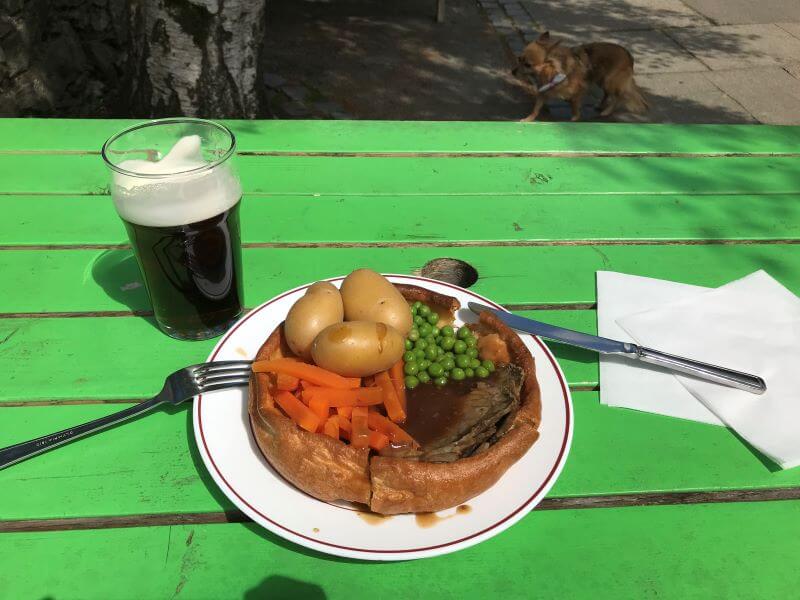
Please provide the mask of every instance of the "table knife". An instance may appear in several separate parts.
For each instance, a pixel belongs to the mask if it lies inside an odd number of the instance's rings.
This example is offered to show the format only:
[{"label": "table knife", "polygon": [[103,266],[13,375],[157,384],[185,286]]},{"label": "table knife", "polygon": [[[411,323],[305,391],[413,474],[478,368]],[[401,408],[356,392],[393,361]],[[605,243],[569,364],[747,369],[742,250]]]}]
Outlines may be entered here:
[{"label": "table knife", "polygon": [[710,381],[756,394],[763,394],[766,390],[766,384],[761,377],[666,353],[632,343],[619,341],[575,331],[523,317],[470,301],[468,305],[471,311],[478,314],[483,311],[491,312],[511,328],[560,342],[605,354],[613,354],[655,365]]}]

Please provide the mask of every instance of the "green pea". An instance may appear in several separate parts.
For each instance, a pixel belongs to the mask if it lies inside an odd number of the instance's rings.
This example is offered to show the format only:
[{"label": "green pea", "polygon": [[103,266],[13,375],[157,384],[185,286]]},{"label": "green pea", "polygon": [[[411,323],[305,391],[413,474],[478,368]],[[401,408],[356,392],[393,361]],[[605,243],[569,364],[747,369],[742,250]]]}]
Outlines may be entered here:
[{"label": "green pea", "polygon": [[417,306],[416,308],[413,304],[411,307],[410,305],[410,311],[412,315],[412,318],[417,315]]},{"label": "green pea", "polygon": [[440,329],[434,326],[432,328],[432,333],[431,335],[436,338],[439,338],[441,334],[440,331]]},{"label": "green pea", "polygon": [[425,337],[425,339],[429,346],[435,346],[436,344],[436,339],[432,336],[434,335],[429,335]]},{"label": "green pea", "polygon": [[475,348],[467,348],[466,352],[464,353],[470,358],[477,358],[478,354],[478,350]]},{"label": "green pea", "polygon": [[449,337],[453,337],[455,333],[453,327],[449,325],[445,325],[447,326],[442,327],[441,332],[443,336]]},{"label": "green pea", "polygon": [[431,379],[427,371],[420,371],[416,376],[420,383],[429,383]]},{"label": "green pea", "polygon": [[403,354],[403,361],[407,363],[415,360],[415,355],[413,351],[408,351]]},{"label": "green pea", "polygon": [[417,362],[422,361],[425,357],[424,350],[420,349],[416,349],[412,352],[414,352],[415,358]]},{"label": "green pea", "polygon": [[426,323],[425,319],[418,315],[413,318],[414,325],[418,327]]},{"label": "green pea", "polygon": [[465,342],[461,340],[459,340],[454,343],[453,350],[454,354],[464,354],[467,348]]},{"label": "green pea", "polygon": [[436,346],[430,345],[425,351],[425,355],[428,360],[435,360],[438,356],[438,350],[439,350]]},{"label": "green pea", "polygon": [[481,366],[486,369],[490,373],[495,371],[495,366],[492,360],[485,360],[481,362]]},{"label": "green pea", "polygon": [[458,355],[455,359],[455,363],[459,368],[463,369],[469,367],[470,361],[469,357],[465,355]]},{"label": "green pea", "polygon": [[410,389],[414,389],[420,382],[419,378],[413,375],[407,375],[404,380],[406,388]]},{"label": "green pea", "polygon": [[444,353],[446,354],[445,355],[451,358],[455,359],[455,355],[453,352],[449,351]]},{"label": "green pea", "polygon": [[411,307],[414,312],[418,312],[419,308],[422,306],[422,302],[420,301],[415,301],[412,305]]},{"label": "green pea", "polygon": [[472,337],[468,337],[470,338],[466,338],[465,342],[468,348],[474,348],[477,346],[477,342],[476,338]]},{"label": "green pea", "polygon": [[450,370],[454,368],[455,367],[455,363],[453,359],[448,357],[443,357],[439,362],[444,368],[446,370]]},{"label": "green pea", "polygon": [[472,368],[468,367],[464,369],[465,375],[467,378],[471,378],[474,377],[474,371]]},{"label": "green pea", "polygon": [[405,344],[405,348],[407,351],[413,349],[413,343],[411,340],[407,339],[406,339],[404,343]]},{"label": "green pea", "polygon": [[427,322],[432,325],[436,325],[439,321],[439,317],[437,313],[433,312],[427,316]]},{"label": "green pea", "polygon": [[445,370],[442,376],[449,380],[451,372],[450,370]]},{"label": "green pea", "polygon": [[464,370],[461,368],[456,367],[452,369],[451,373],[451,377],[452,379],[457,381],[465,379],[466,375]]},{"label": "green pea", "polygon": [[[431,361],[426,359],[422,359],[417,363],[419,367],[419,372],[421,372],[427,369],[427,368],[431,363]],[[416,374],[419,375],[419,373]]]},{"label": "green pea", "polygon": [[423,350],[424,351],[428,346],[428,342],[424,339],[418,339],[415,343],[415,349]]},{"label": "green pea", "polygon": [[481,363],[479,359],[474,358],[470,360],[470,364],[469,366],[477,371],[477,367],[481,367]]},{"label": "green pea", "polygon": [[451,336],[444,336],[440,338],[439,345],[445,350],[450,350],[454,348],[455,339]]},{"label": "green pea", "polygon": [[421,337],[427,337],[431,335],[432,334],[432,330],[430,325],[426,323],[425,323],[419,326],[419,332]]},{"label": "green pea", "polygon": [[443,377],[438,377],[436,378],[435,378],[434,382],[437,387],[441,387],[446,386],[448,382],[447,378]]},{"label": "green pea", "polygon": [[467,339],[468,337],[472,337],[472,332],[465,326],[463,326],[458,330],[457,335],[458,339],[463,340]]},{"label": "green pea", "polygon": [[419,367],[418,363],[414,361],[415,362],[406,362],[404,366],[404,371],[406,375],[415,375],[419,372]]},{"label": "green pea", "polygon": [[480,378],[485,378],[489,376],[489,371],[485,368],[483,366],[479,366],[474,369],[475,373],[476,376]]},{"label": "green pea", "polygon": [[421,305],[418,309],[418,315],[428,318],[426,317],[431,314],[431,309],[426,305],[425,304],[421,304]]},{"label": "green pea", "polygon": [[441,377],[444,371],[444,367],[439,363],[434,362],[428,366],[427,371],[431,377]]},{"label": "green pea", "polygon": [[441,347],[437,346],[437,358],[442,356],[445,355],[445,352]]},{"label": "green pea", "polygon": [[408,339],[412,341],[416,341],[420,337],[418,329],[414,328],[412,328],[409,333],[408,335]]}]

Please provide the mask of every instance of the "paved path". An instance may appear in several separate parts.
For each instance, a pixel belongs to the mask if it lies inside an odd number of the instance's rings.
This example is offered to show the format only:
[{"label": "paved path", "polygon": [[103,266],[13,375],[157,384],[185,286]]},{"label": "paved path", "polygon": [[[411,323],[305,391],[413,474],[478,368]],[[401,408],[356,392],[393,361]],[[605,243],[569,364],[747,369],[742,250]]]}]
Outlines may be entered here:
[{"label": "paved path", "polygon": [[513,51],[517,52],[525,42],[535,39],[541,30],[547,29],[572,43],[588,41],[611,41],[623,44],[633,52],[636,62],[637,81],[649,93],[652,109],[649,120],[663,122],[704,123],[757,122],[776,124],[800,124],[800,0],[478,0],[494,27]]},{"label": "paved path", "polygon": [[[800,124],[800,0],[448,0],[447,22],[433,23],[433,0],[404,0],[398,3],[367,0],[271,0],[265,58],[267,94],[277,116],[288,117],[448,120],[515,120],[528,113],[532,101],[509,77],[514,55],[546,29],[572,43],[611,40],[627,46],[635,55],[637,79],[651,101],[650,121],[682,123],[743,123]],[[570,116],[566,105],[555,105],[546,118],[562,121]]]}]

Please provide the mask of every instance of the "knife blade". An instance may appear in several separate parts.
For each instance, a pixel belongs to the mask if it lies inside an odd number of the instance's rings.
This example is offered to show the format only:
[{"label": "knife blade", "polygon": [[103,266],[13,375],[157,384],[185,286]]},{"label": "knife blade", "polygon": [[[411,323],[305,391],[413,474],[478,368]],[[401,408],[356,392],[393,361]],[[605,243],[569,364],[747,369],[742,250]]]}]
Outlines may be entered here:
[{"label": "knife blade", "polygon": [[761,395],[768,389],[762,377],[670,354],[628,342],[623,342],[567,329],[516,315],[474,302],[468,302],[469,309],[476,314],[487,311],[495,315],[508,326],[514,329],[571,345],[605,354],[616,354],[690,375],[709,381]]},{"label": "knife blade", "polygon": [[594,351],[606,354],[636,354],[636,344],[628,343],[588,334],[556,326],[516,315],[474,302],[469,302],[468,305],[471,311],[477,314],[483,311],[487,311],[493,313],[511,328]]}]

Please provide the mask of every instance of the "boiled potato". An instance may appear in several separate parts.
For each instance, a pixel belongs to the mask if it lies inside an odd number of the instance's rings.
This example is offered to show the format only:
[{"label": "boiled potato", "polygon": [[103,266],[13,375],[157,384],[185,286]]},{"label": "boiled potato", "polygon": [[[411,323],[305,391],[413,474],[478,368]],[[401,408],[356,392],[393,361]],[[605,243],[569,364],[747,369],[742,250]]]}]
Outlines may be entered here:
[{"label": "boiled potato", "polygon": [[333,324],[343,322],[343,303],[339,290],[329,282],[317,282],[310,286],[303,297],[296,301],[287,314],[284,326],[284,332],[287,343],[295,354],[307,360],[311,358],[311,345],[318,334],[327,327]]},{"label": "boiled potato", "polygon": [[394,328],[381,322],[367,321],[346,321],[331,325],[319,333],[312,344],[311,353],[314,363],[321,367],[346,377],[361,377],[387,370],[401,358],[405,348],[403,336]]},{"label": "boiled potato", "polygon": [[344,305],[345,317],[346,321],[355,321],[360,320],[381,322],[391,326],[404,336],[408,334],[413,323],[409,305],[398,290],[383,276],[369,269],[358,269],[349,274],[344,280],[341,287],[341,294]]}]

